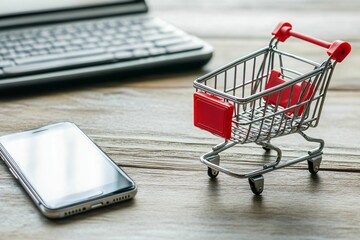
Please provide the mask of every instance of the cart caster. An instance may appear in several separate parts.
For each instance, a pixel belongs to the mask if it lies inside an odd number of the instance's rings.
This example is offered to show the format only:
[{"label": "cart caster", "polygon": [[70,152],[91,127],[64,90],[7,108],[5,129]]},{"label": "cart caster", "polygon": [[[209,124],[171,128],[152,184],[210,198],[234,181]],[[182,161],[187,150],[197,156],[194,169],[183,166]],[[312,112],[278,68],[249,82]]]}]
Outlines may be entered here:
[{"label": "cart caster", "polygon": [[220,172],[209,167],[208,168],[208,172],[207,170],[208,176],[212,179],[213,179],[217,177],[219,173]]},{"label": "cart caster", "polygon": [[249,177],[248,179],[251,190],[255,195],[259,195],[263,192],[264,186],[264,177],[261,175],[257,175],[259,176]]},{"label": "cart caster", "polygon": [[[219,154],[216,154],[208,158],[208,162],[209,161],[212,163],[216,165],[219,165],[220,163],[220,158]],[[213,179],[216,178],[219,173],[219,171],[211,168],[209,167],[208,166],[208,170],[207,172],[209,177]]]},{"label": "cart caster", "polygon": [[322,156],[318,156],[316,157],[315,157],[310,160],[308,160],[308,169],[311,174],[315,174],[319,171],[321,162],[322,160]]},{"label": "cart caster", "polygon": [[267,147],[263,147],[265,146],[261,147],[266,151],[270,151],[271,149]]}]

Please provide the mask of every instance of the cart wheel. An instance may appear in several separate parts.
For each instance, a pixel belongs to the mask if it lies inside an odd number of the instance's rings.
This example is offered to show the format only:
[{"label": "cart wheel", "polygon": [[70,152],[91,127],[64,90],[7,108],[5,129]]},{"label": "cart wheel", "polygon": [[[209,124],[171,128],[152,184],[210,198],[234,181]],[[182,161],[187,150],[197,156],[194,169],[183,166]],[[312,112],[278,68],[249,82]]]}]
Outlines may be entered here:
[{"label": "cart wheel", "polygon": [[219,173],[219,171],[213,169],[209,167],[208,166],[208,170],[207,173],[208,171],[208,176],[213,179],[217,177]]},{"label": "cart wheel", "polygon": [[271,149],[267,147],[261,147],[266,151],[270,151]]},{"label": "cart wheel", "polygon": [[310,160],[308,160],[308,169],[311,174],[315,174],[319,171],[322,158],[322,156],[317,156],[319,157],[316,157]]},{"label": "cart wheel", "polygon": [[261,175],[257,175],[259,176],[256,176],[248,178],[249,183],[251,190],[255,195],[259,195],[263,192],[264,186],[264,177]]}]

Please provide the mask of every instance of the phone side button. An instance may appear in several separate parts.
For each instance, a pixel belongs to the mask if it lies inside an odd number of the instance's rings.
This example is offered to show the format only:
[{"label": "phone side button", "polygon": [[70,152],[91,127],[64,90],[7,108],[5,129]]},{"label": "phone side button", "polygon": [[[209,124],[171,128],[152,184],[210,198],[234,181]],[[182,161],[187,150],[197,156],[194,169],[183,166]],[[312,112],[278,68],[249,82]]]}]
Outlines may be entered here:
[{"label": "phone side button", "polygon": [[17,175],[15,173],[12,169],[13,168],[9,168],[10,171],[15,178],[18,179]]},{"label": "phone side button", "polygon": [[103,205],[102,201],[101,203],[98,203],[91,206],[91,209],[97,208],[102,206]]}]

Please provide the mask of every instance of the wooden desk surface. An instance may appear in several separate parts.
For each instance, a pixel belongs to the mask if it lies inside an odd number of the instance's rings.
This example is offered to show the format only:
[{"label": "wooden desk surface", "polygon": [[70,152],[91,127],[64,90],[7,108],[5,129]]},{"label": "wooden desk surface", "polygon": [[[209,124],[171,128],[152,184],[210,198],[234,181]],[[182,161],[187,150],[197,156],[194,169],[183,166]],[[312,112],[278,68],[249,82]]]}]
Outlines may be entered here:
[{"label": "wooden desk surface", "polygon": [[[323,1],[313,4],[304,0],[295,1],[291,4],[280,1],[255,1],[258,3],[231,1],[180,1],[151,0],[154,13],[211,43],[217,49],[212,61],[201,70],[132,77],[85,87],[68,88],[57,91],[44,91],[31,95],[7,97],[0,100],[1,112],[0,131],[2,135],[61,121],[71,121],[77,124],[103,148],[138,183],[138,193],[134,200],[57,221],[47,219],[40,214],[20,186],[12,177],[4,163],[0,162],[0,239],[209,239],[213,238],[234,239],[309,239],[358,238],[360,231],[360,133],[359,129],[360,91],[359,13],[360,3],[351,1]],[[337,66],[326,100],[319,128],[309,130],[308,134],[325,139],[326,143],[320,173],[315,176],[310,175],[305,163],[270,173],[265,175],[265,189],[261,197],[252,195],[247,180],[232,178],[221,173],[214,182],[207,177],[206,167],[199,162],[199,156],[222,140],[192,126],[192,83],[194,79],[208,71],[267,44],[272,30],[277,22],[285,19],[293,22],[295,27],[301,31],[329,40],[340,38],[350,41],[353,47],[351,55],[342,63]],[[254,169],[274,157],[274,152],[267,154],[257,146],[250,144],[235,147],[226,152],[222,158],[227,166],[244,170]],[[273,141],[283,149],[284,159],[290,159],[301,155],[313,146],[298,136],[289,136]],[[289,47],[296,53],[308,56],[316,54],[300,47],[294,42],[289,42]]]}]

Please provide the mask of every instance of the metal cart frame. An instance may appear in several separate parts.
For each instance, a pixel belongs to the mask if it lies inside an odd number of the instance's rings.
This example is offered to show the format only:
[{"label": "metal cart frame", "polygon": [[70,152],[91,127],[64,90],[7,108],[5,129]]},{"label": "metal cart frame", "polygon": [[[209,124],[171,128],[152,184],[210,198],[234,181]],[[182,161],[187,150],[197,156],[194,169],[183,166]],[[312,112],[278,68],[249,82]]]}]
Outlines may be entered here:
[{"label": "metal cart frame", "polygon": [[[337,40],[333,44],[293,31],[290,22],[281,22],[272,33],[274,35],[268,46],[241,58],[194,81],[195,92],[194,97],[194,125],[224,138],[224,142],[213,147],[211,151],[200,157],[201,162],[208,166],[208,175],[212,178],[216,177],[219,171],[238,178],[248,178],[251,190],[255,194],[261,194],[264,188],[264,174],[303,161],[308,161],[308,169],[313,174],[318,172],[321,164],[324,145],[324,140],[306,135],[303,131],[318,125],[328,87],[337,62],[341,62],[351,51],[351,47],[349,43]],[[266,150],[275,150],[277,154],[277,159],[273,163],[263,164],[263,168],[245,173],[233,171],[220,166],[220,153],[238,144],[253,143],[261,146]],[[305,140],[319,144],[318,148],[308,151],[307,155],[283,162],[281,149],[271,144],[271,139],[298,132]],[[283,42],[291,36],[295,37],[328,49],[327,52],[329,56],[326,60],[320,63],[283,51],[278,48],[279,42]]]}]

